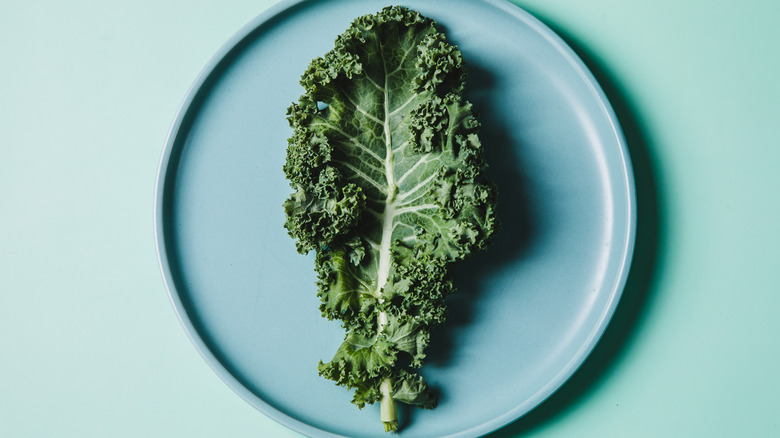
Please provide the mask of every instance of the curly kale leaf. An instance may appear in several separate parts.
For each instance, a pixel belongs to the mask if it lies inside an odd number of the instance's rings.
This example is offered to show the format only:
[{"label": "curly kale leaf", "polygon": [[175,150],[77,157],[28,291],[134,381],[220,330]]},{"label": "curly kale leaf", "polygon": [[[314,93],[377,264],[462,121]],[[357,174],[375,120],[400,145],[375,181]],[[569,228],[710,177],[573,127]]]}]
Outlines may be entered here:
[{"label": "curly kale leaf", "polygon": [[382,419],[387,431],[397,428],[395,401],[431,408],[436,404],[424,379],[415,370],[423,365],[431,328],[446,318],[445,297],[455,289],[447,273],[452,264],[487,246],[498,227],[495,214],[496,190],[484,177],[484,153],[478,135],[479,122],[461,95],[465,81],[464,61],[458,48],[448,42],[432,20],[404,7],[389,7],[376,14],[359,17],[336,40],[334,49],[312,61],[300,80],[306,92],[287,111],[292,130],[284,171],[295,193],[283,204],[287,219],[285,225],[301,253],[316,251],[317,284],[323,317],[341,321],[348,334],[331,361],[319,364],[319,374],[355,391],[353,402],[360,407],[381,400]]}]

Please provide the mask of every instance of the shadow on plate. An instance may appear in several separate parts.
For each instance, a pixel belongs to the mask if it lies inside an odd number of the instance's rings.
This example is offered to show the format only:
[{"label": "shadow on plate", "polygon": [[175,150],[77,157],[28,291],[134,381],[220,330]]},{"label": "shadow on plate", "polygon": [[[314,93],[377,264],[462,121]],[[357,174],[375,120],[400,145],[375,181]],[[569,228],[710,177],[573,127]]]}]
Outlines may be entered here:
[{"label": "shadow on plate", "polygon": [[531,412],[513,423],[490,435],[491,438],[507,438],[525,435],[565,416],[596,391],[605,381],[625,356],[649,311],[655,288],[654,284],[660,273],[660,262],[659,253],[664,241],[662,201],[658,183],[657,169],[652,154],[652,139],[633,105],[627,92],[594,53],[572,36],[545,21],[580,57],[602,87],[616,114],[624,132],[633,166],[637,196],[637,229],[635,250],[626,286],[611,322],[593,351],[576,373],[553,395]]}]

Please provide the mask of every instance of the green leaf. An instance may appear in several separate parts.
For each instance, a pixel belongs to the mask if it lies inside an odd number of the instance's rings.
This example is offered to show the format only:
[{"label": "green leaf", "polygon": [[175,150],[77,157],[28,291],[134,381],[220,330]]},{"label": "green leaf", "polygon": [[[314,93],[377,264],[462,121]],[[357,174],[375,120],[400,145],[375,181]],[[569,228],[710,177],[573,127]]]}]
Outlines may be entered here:
[{"label": "green leaf", "polygon": [[408,369],[422,366],[431,328],[446,318],[445,298],[454,289],[447,273],[452,264],[487,246],[498,227],[495,215],[496,190],[484,177],[484,153],[478,134],[479,122],[462,96],[466,76],[463,58],[457,47],[449,43],[431,20],[403,7],[389,7],[376,14],[360,17],[336,40],[334,49],[312,61],[300,80],[305,92],[287,111],[292,130],[284,170],[294,192],[285,203],[286,226],[301,252],[316,251],[317,284],[323,316],[341,321],[348,335],[330,362],[320,364],[320,374],[355,390],[354,403],[360,406],[380,400],[382,381],[392,381],[392,399],[429,408],[435,404],[423,379]]},{"label": "green leaf", "polygon": [[405,403],[418,406],[427,409],[431,409],[435,407],[437,403],[435,398],[431,394],[430,389],[421,376],[412,373],[400,372],[394,385],[392,397],[397,400]]}]

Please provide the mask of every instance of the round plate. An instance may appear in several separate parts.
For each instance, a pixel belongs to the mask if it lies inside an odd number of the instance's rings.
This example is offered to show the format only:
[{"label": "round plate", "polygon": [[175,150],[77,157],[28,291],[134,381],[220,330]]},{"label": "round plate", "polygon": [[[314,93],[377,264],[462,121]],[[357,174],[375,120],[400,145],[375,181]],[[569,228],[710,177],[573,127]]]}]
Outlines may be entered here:
[{"label": "round plate", "polygon": [[[448,299],[450,314],[446,323],[434,330],[428,360],[421,372],[439,396],[440,405],[432,411],[403,408],[400,414],[403,437],[459,436],[472,437],[489,433],[529,412],[561,386],[590,353],[613,313],[625,283],[634,243],[635,211],[633,179],[625,143],[613,111],[597,83],[577,56],[548,28],[516,6],[500,0],[434,2],[411,0],[404,4],[436,20],[463,52],[469,72],[466,95],[482,118],[481,136],[490,166],[488,176],[499,186],[499,216],[503,226],[493,247],[458,266],[454,278],[459,291]],[[263,413],[297,431],[311,436],[385,436],[376,405],[360,410],[350,404],[351,393],[316,375],[319,360],[328,361],[344,337],[340,326],[319,316],[312,256],[299,255],[285,229],[282,202],[292,192],[282,172],[289,130],[284,111],[303,91],[297,81],[311,60],[332,48],[334,39],[359,15],[377,12],[387,4],[372,0],[283,1],[254,20],[225,45],[194,83],[173,123],[161,160],[155,201],[156,235],[161,269],[176,312],[195,345],[215,371],[236,392]]]}]

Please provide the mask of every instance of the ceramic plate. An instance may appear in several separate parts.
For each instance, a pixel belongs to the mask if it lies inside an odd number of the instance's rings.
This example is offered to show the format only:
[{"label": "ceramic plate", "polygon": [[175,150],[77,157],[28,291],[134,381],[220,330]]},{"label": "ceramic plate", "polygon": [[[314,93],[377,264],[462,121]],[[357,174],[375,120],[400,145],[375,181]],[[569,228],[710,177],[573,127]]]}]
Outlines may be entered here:
[{"label": "ceramic plate", "polygon": [[[504,225],[493,247],[459,266],[454,279],[459,291],[449,298],[450,318],[433,332],[429,358],[421,372],[439,396],[440,405],[433,411],[401,410],[401,437],[472,437],[487,434],[521,417],[551,395],[572,375],[594,347],[612,315],[626,281],[635,232],[633,179],[626,146],[615,116],[602,91],[579,58],[551,30],[519,8],[505,1],[452,0],[445,2],[411,0],[403,3],[436,20],[465,56],[469,73],[466,95],[480,115],[490,177],[500,188],[498,215]],[[370,0],[283,1],[248,24],[219,51],[193,85],[175,119],[160,164],[155,204],[156,234],[160,264],[176,313],[199,351],[227,385],[263,413],[297,431],[312,436],[385,437],[376,405],[359,410],[350,404],[351,393],[316,375],[318,361],[330,359],[343,338],[341,327],[320,317],[314,284],[313,257],[299,255],[283,227],[282,201],[292,192],[282,172],[289,129],[284,110],[303,92],[297,80],[312,58],[324,54],[355,17],[380,10],[387,3]]]}]

